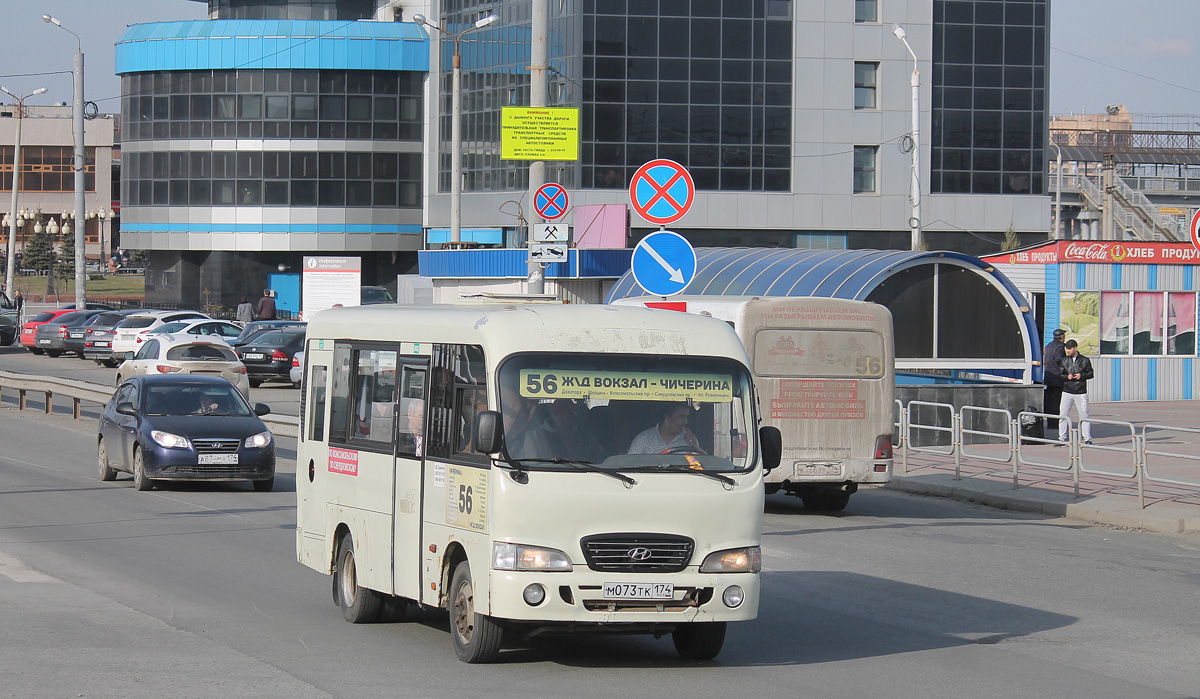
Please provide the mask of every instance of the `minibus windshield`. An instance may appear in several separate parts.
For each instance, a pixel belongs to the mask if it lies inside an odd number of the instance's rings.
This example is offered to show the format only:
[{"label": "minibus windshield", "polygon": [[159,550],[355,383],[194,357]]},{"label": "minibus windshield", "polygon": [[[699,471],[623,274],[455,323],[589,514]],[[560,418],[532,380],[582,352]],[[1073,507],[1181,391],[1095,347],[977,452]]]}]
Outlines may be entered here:
[{"label": "minibus windshield", "polygon": [[504,457],[524,469],[584,472],[567,461],[623,471],[668,471],[682,469],[710,471],[743,471],[753,463],[753,423],[751,382],[744,367],[731,359],[671,356],[528,354],[509,358],[499,369],[500,408],[504,421]]}]

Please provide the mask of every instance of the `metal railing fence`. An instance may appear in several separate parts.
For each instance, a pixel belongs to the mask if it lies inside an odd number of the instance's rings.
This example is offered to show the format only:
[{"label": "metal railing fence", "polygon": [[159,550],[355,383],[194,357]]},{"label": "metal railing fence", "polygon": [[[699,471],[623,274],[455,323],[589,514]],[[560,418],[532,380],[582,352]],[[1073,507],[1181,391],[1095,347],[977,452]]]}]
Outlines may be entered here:
[{"label": "metal railing fence", "polygon": [[[1014,418],[1008,410],[977,406],[954,407],[950,404],[914,400],[906,404],[896,399],[896,442],[902,475],[909,472],[909,453],[953,457],[956,481],[962,478],[962,459],[1011,464],[1013,488],[1020,488],[1019,475],[1033,471],[1071,474],[1075,498],[1080,497],[1080,481],[1088,475],[1136,480],[1140,508],[1145,509],[1145,488],[1147,482],[1200,490],[1200,429],[1147,423],[1140,430],[1131,422],[1089,418],[1078,423],[1055,414],[1022,411]],[[1195,453],[1147,448],[1149,434],[1165,433],[1194,438]],[[1066,423],[1068,436],[1065,442],[1053,435],[1022,434],[1021,425],[1055,418]],[[1105,444],[1089,444],[1082,439],[1081,430],[1086,426],[1103,425],[1119,434],[1107,437]],[[1050,458],[1051,452],[1029,448],[1048,445],[1062,447],[1062,458]],[[1115,462],[1098,459],[1102,453],[1119,455]],[[981,421],[1004,426],[980,427]],[[980,440],[989,448],[981,448]]]}]

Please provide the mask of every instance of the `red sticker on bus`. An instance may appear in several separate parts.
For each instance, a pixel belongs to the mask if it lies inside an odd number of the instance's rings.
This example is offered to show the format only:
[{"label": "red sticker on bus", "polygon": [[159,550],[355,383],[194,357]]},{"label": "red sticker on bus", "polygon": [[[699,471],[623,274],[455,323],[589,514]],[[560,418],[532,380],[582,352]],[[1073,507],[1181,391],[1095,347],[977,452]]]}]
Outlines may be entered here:
[{"label": "red sticker on bus", "polygon": [[334,448],[330,447],[328,459],[328,471],[348,475],[357,476],[358,470],[358,451]]}]

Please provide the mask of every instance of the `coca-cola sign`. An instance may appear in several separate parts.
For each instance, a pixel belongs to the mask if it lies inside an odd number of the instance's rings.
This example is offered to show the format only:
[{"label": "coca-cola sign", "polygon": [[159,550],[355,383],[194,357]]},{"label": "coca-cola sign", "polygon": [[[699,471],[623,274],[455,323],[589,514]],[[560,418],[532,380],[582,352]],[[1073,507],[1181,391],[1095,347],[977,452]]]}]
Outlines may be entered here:
[{"label": "coca-cola sign", "polygon": [[985,257],[986,262],[1014,264],[1052,264],[1061,262],[1123,264],[1200,264],[1200,250],[1186,243],[1136,243],[1109,241],[1061,241],[1026,250]]}]

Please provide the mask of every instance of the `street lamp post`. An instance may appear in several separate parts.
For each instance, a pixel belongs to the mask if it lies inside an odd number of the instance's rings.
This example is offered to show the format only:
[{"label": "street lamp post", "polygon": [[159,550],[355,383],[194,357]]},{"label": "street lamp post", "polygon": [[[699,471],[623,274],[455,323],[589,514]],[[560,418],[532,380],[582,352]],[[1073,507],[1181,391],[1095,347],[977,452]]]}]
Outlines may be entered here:
[{"label": "street lamp post", "polygon": [[916,250],[923,248],[921,225],[921,190],[920,186],[919,91],[920,82],[917,58],[906,38],[906,30],[900,25],[895,23],[893,32],[904,44],[914,62],[913,70],[910,81],[911,89],[911,108],[912,168],[910,186],[910,197],[912,208],[909,224],[911,231],[911,249]]},{"label": "street lamp post", "polygon": [[1060,231],[1061,219],[1061,201],[1062,179],[1062,159],[1060,147],[1054,141],[1051,134],[1050,145],[1056,150],[1056,174],[1057,172],[1056,185],[1055,210],[1054,216],[1053,231],[1050,238],[1055,240],[1063,238]]},{"label": "street lamp post", "polygon": [[85,266],[85,227],[81,225],[85,215],[84,207],[85,171],[86,166],[84,132],[84,56],[79,35],[63,26],[60,21],[48,14],[41,17],[46,22],[54,25],[75,36],[77,43],[77,49],[74,55],[73,72],[74,92],[73,96],[74,154],[73,160],[74,180],[74,211],[77,224],[75,230],[75,296],[76,308],[80,309],[85,308],[86,297],[85,288],[86,279]]},{"label": "street lamp post", "polygon": [[14,290],[16,237],[16,231],[21,219],[17,209],[21,164],[20,156],[21,144],[21,133],[24,109],[24,100],[30,97],[47,92],[47,88],[40,88],[29,94],[19,97],[6,88],[0,86],[0,90],[14,99],[16,103],[16,122],[12,188],[10,204],[9,229],[5,286],[7,293],[12,294]]},{"label": "street lamp post", "polygon": [[422,14],[413,15],[413,22],[419,26],[429,26],[454,40],[452,80],[452,110],[451,137],[452,141],[451,168],[451,244],[456,247],[461,241],[461,160],[462,156],[461,137],[461,66],[460,43],[462,36],[471,31],[485,27],[495,22],[499,18],[494,13],[478,20],[461,32],[453,33],[429,22]]}]

